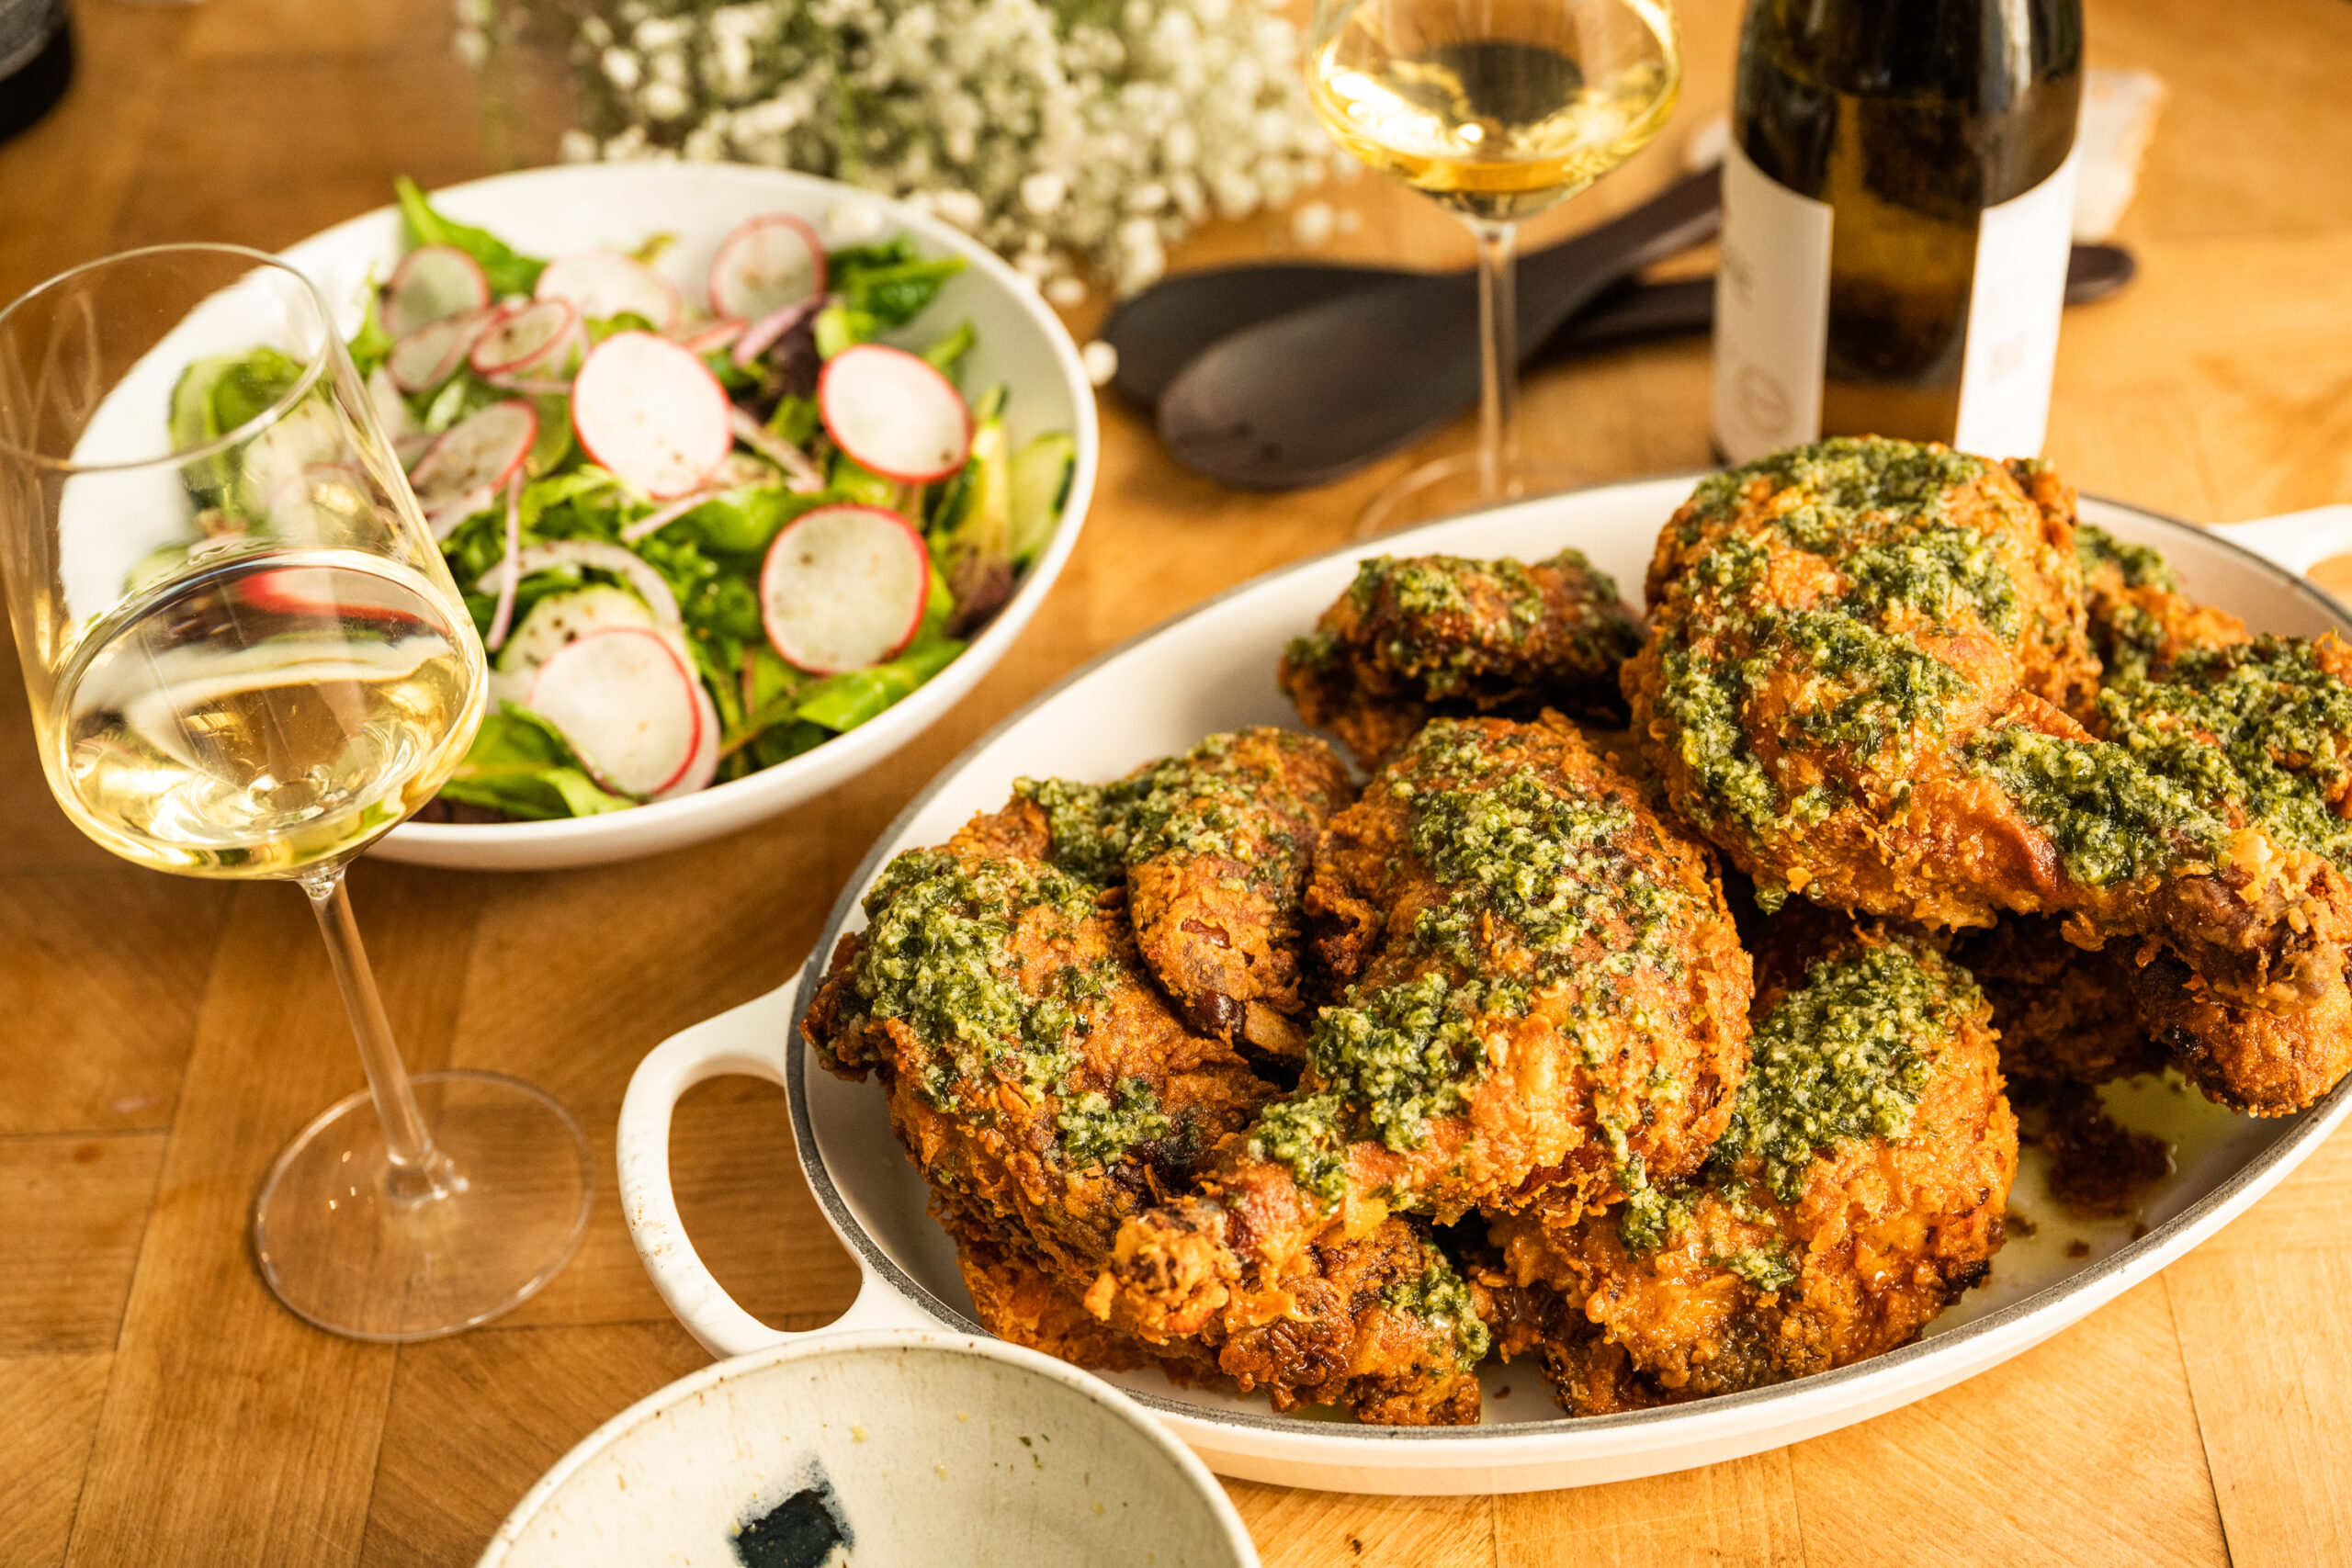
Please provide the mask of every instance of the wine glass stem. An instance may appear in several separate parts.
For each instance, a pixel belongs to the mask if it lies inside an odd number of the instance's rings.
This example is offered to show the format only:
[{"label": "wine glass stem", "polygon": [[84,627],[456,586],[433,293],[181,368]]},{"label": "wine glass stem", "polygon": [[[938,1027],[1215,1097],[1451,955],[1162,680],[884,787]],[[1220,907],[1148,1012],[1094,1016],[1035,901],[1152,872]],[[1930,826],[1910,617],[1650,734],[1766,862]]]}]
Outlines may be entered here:
[{"label": "wine glass stem", "polygon": [[359,1049],[391,1168],[395,1195],[420,1199],[435,1195],[444,1183],[446,1161],[436,1152],[417,1102],[358,932],[345,888],[344,868],[338,864],[300,879],[320,927]]},{"label": "wine glass stem", "polygon": [[1490,502],[1503,499],[1517,453],[1515,421],[1518,394],[1518,362],[1515,293],[1516,223],[1474,220],[1470,224],[1476,241],[1482,360],[1479,470],[1481,499]]}]

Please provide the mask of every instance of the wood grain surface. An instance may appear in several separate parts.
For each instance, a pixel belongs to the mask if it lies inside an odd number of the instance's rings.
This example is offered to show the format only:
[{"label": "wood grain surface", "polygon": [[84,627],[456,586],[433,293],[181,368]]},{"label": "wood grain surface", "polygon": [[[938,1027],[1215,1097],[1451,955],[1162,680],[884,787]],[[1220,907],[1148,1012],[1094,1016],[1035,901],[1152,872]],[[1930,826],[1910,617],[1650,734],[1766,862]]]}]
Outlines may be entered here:
[{"label": "wood grain surface", "polygon": [[[609,1414],[705,1360],[662,1310],[629,1249],[608,1167],[581,1257],[544,1295],[488,1330],[401,1350],[330,1338],[278,1309],[250,1267],[243,1229],[254,1180],[284,1140],[360,1077],[318,940],[294,890],[211,886],[130,870],[78,838],[46,796],[12,671],[0,671],[0,1565],[466,1563],[538,1472]],[[2301,1564],[2352,1562],[2352,1148],[2341,1135],[2229,1232],[2084,1323],[1982,1378],[1866,1425],[1731,1465],[1573,1493],[1422,1501],[1232,1487],[1268,1564],[1574,1565],[2114,1562]],[[1070,567],[1026,636],[963,708],[859,784],[729,840],[643,863],[560,874],[479,877],[363,863],[355,900],[412,1064],[495,1066],[560,1095],[605,1151],[635,1062],[670,1032],[775,986],[801,956],[862,851],[913,791],[989,725],[1062,671],[1231,582],[1344,539],[1359,503],[1407,457],[1320,491],[1272,498],[1226,492],[1172,467],[1133,412],[1107,403],[1102,486]],[[2123,235],[2143,269],[2128,292],[2067,316],[2049,455],[2085,489],[2212,521],[2352,498],[2352,4],[2336,0],[2090,0],[2093,59],[2160,72],[2173,95]],[[396,171],[435,185],[492,170],[473,81],[450,56],[446,0],[216,0],[183,8],[77,0],[83,73],[63,109],[0,152],[0,299],[107,250],[200,238],[277,247],[383,201]],[[705,1086],[681,1110],[675,1175],[689,1224],[726,1285],[771,1322],[813,1327],[848,1303],[855,1276],[797,1177],[780,1095],[740,1083]],[[1707,348],[1695,340],[1543,371],[1528,391],[1529,445],[1611,479],[1706,464]],[[1724,101],[1736,4],[1685,5],[1690,84],[1667,143],[1539,227],[1538,240],[1619,209],[1664,182],[1686,130]],[[1321,254],[1462,265],[1469,247],[1449,218],[1370,177],[1336,181],[1315,197],[1359,216]],[[1287,217],[1223,226],[1180,251],[1178,264],[1296,252]],[[550,121],[489,141],[543,152]]]}]

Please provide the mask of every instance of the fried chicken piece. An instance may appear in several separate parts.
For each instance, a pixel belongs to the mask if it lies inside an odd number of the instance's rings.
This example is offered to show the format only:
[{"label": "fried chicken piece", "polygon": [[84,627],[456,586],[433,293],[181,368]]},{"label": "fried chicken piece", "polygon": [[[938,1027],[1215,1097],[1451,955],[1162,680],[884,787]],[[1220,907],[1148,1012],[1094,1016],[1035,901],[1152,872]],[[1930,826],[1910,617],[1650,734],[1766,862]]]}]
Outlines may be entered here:
[{"label": "fried chicken piece", "polygon": [[1413,1307],[1443,1283],[1424,1278],[1443,1259],[1424,1250],[1404,1224],[1317,1260],[1276,1309],[1204,1337],[1160,1336],[1147,1347],[1080,1304],[1077,1287],[1097,1276],[1120,1223],[1139,1208],[1184,1191],[1203,1154],[1242,1126],[1273,1089],[1225,1042],[1188,1031],[1150,983],[1125,919],[1125,887],[1101,888],[1056,867],[1003,852],[1019,841],[1020,820],[978,818],[950,849],[910,852],[891,863],[867,896],[868,930],[844,939],[806,1018],[805,1033],[827,1068],[854,1080],[876,1072],[885,1082],[894,1130],[932,1188],[933,1211],[959,1243],[967,1283],[989,1327],[1007,1337],[1121,1367],[1148,1357],[1188,1376],[1232,1375],[1288,1403],[1345,1403],[1376,1420],[1476,1419],[1477,1393],[1462,1349],[1480,1330]]},{"label": "fried chicken piece", "polygon": [[[2239,617],[2192,600],[2182,592],[2176,573],[2158,550],[2144,545],[2125,544],[2096,525],[2078,522],[2075,532],[2090,643],[2108,673],[2159,671],[2185,650],[2221,648],[2246,641],[2250,636]],[[2093,722],[2086,712],[2076,712],[2088,724]]]},{"label": "fried chicken piece", "polygon": [[1906,1344],[1986,1272],[2003,1236],[2003,1216],[2017,1162],[2017,1124],[2003,1094],[1988,1005],[1965,972],[1916,942],[1872,932],[1812,966],[1800,987],[1767,998],[1732,1124],[1700,1182],[1670,1198],[1599,1214],[1544,1203],[1489,1224],[1493,1259],[1472,1274],[1506,1355],[1540,1354],[1564,1408],[1578,1416],[1648,1407],[1770,1384],[1851,1363]]},{"label": "fried chicken piece", "polygon": [[1398,1211],[1450,1221],[1477,1204],[1510,1210],[1550,1190],[1562,1204],[1600,1204],[1690,1172],[1723,1130],[1744,1066],[1750,976],[1707,851],[1648,808],[1636,786],[1607,764],[1567,721],[1550,714],[1533,726],[1494,719],[1434,719],[1327,830],[1307,898],[1321,959],[1347,998],[1317,1015],[1298,1092],[1268,1105],[1248,1134],[1226,1140],[1196,1196],[1147,1209],[1121,1227],[1111,1265],[1088,1299],[1156,1338],[1257,1310],[1319,1245],[1364,1234]]},{"label": "fried chicken piece", "polygon": [[2151,1037],[2132,990],[2132,966],[2124,943],[2090,953],[2065,942],[2061,922],[2047,916],[2006,917],[1988,931],[1964,934],[1953,954],[1974,976],[1991,1001],[2004,1076],[2018,1103],[2041,1103],[2064,1085],[2089,1086],[2160,1071],[2166,1054]]},{"label": "fried chicken piece", "polygon": [[1613,718],[1623,715],[1616,671],[1643,640],[1640,621],[1620,600],[1615,582],[1572,548],[1532,565],[1508,558],[1479,560],[1446,556],[1367,558],[1348,592],[1321,615],[1314,634],[1293,641],[1283,656],[1277,678],[1307,724],[1340,736],[1365,768],[1374,768],[1434,715],[1502,714],[1530,719],[1546,706]]},{"label": "fried chicken piece", "polygon": [[[1989,925],[1999,910],[2064,915],[2084,945],[2139,938],[2175,953],[2219,997],[2285,1015],[2330,1000],[2343,983],[2352,886],[2305,829],[2200,756],[2098,741],[2055,705],[2079,701],[2087,672],[2070,496],[2052,474],[1905,442],[1838,440],[1792,450],[1704,481],[1662,534],[1648,583],[1657,633],[1624,672],[1637,729],[1675,807],[1754,876],[1765,898],[1797,891],[1830,906],[1940,927]],[[2098,695],[2101,722],[2119,742],[2118,684]],[[2264,1110],[2285,1109],[2266,1085],[2239,1098]]]},{"label": "fried chicken piece", "polygon": [[1018,781],[1015,802],[982,829],[1016,852],[1046,860],[1097,882],[1125,881],[1137,947],[1180,1013],[1194,1029],[1282,1057],[1296,1057],[1305,1044],[1297,1019],[1308,1010],[1300,966],[1303,897],[1316,841],[1324,825],[1355,795],[1346,767],[1319,739],[1261,727],[1209,738],[1184,756],[1165,759],[1106,786],[1055,779]]}]

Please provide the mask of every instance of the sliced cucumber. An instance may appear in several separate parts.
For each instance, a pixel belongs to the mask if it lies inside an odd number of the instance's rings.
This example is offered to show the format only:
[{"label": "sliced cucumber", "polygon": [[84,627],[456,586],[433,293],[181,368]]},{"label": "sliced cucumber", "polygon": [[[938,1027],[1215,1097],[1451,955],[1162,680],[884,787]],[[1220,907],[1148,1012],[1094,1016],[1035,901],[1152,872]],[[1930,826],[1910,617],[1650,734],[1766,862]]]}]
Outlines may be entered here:
[{"label": "sliced cucumber", "polygon": [[526,614],[497,655],[489,682],[492,703],[505,701],[524,705],[538,671],[558,650],[589,633],[622,627],[661,628],[661,619],[634,593],[612,584],[593,584],[541,599]]},{"label": "sliced cucumber", "polygon": [[1075,466],[1076,444],[1069,433],[1056,431],[1037,435],[1025,444],[1012,459],[1011,480],[1011,549],[1015,565],[1026,566],[1053,536],[1067,502]]}]

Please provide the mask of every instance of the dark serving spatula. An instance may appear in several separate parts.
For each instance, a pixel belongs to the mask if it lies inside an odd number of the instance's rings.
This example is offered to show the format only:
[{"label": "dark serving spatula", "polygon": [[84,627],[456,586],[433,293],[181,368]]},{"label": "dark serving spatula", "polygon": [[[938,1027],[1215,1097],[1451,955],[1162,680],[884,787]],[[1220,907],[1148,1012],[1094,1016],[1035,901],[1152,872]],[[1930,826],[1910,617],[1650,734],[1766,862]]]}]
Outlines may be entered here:
[{"label": "dark serving spatula", "polygon": [[[1332,479],[1438,427],[1475,399],[1479,377],[1476,280],[1460,275],[1430,275],[1352,293],[1269,319],[1219,339],[1179,373],[1159,401],[1159,431],[1180,461],[1210,477],[1244,488],[1278,491]],[[1681,178],[1659,197],[1521,262],[1518,347],[1521,359],[1578,309],[1613,284],[1712,235],[1719,226],[1719,175],[1711,171]]]},{"label": "dark serving spatula", "polygon": [[[1149,409],[1190,362],[1225,336],[1268,320],[1338,298],[1430,276],[1403,269],[1361,265],[1272,263],[1182,273],[1116,306],[1099,334],[1117,350],[1118,368],[1110,385],[1123,395]],[[1577,311],[1531,355],[1531,364],[1711,329],[1714,292],[1711,276],[1664,283],[1620,282]],[[2108,296],[2132,279],[2136,265],[2130,252],[2113,244],[2094,243],[2073,246],[2065,292],[2066,304],[2081,304]]]},{"label": "dark serving spatula", "polygon": [[[1477,373],[1475,276],[1404,274],[1375,267],[1280,265],[1224,269],[1176,277],[1120,308],[1104,330],[1122,359],[1116,386],[1142,401],[1159,400],[1161,434],[1186,466],[1244,489],[1281,490],[1335,479],[1438,426],[1475,401]],[[1690,175],[1639,209],[1521,261],[1520,355],[1587,350],[1677,332],[1704,330],[1712,313],[1712,286],[1705,280],[1645,287],[1625,284],[1630,273],[1710,236],[1719,220],[1717,176],[1709,172]],[[2069,299],[2095,298],[2129,279],[2133,266],[2128,252],[2084,246],[2070,270]]]}]

